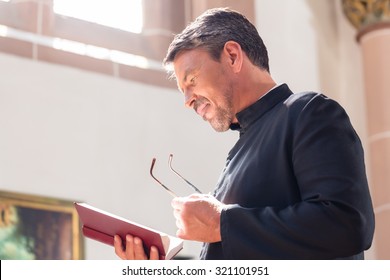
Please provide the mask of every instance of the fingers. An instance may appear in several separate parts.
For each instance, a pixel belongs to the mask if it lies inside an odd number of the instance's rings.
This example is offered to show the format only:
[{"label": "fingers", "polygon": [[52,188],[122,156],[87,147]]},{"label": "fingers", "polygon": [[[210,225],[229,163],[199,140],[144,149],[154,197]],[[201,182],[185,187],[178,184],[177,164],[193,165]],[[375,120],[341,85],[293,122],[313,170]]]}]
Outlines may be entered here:
[{"label": "fingers", "polygon": [[185,223],[186,219],[185,217],[187,212],[184,204],[188,204],[190,200],[196,199],[199,195],[195,194],[188,197],[177,197],[172,200],[171,204],[173,208],[174,209],[173,214],[176,220],[177,231],[176,232],[176,236],[183,239],[189,239],[186,233],[186,228],[187,228]]},{"label": "fingers", "polygon": [[171,204],[174,209],[181,209],[185,203],[189,201],[198,199],[203,197],[204,198],[211,197],[211,196],[206,194],[202,194],[194,193],[187,197],[174,197],[176,198],[172,199]]},{"label": "fingers", "polygon": [[220,219],[221,213],[225,206],[214,197],[207,194],[194,194],[187,197],[177,197],[172,200],[171,204],[173,208],[173,214],[176,220],[176,225],[178,229],[176,233],[177,237],[182,239],[199,241],[204,242],[216,242],[221,240],[220,229]]},{"label": "fingers", "polygon": [[136,247],[134,243],[134,237],[130,235],[126,235],[125,245],[120,237],[121,236],[116,235],[114,238],[114,244],[115,252],[121,259],[128,260],[134,260],[135,258],[135,252],[134,248]]},{"label": "fingers", "polygon": [[123,247],[121,238],[117,235],[115,235],[114,238],[114,244],[115,252],[118,257],[122,259],[126,259],[126,253],[125,255],[124,245]]},{"label": "fingers", "polygon": [[134,253],[133,255],[133,259],[138,260],[146,260],[148,259],[143,247],[143,244],[141,239],[137,237],[132,238],[128,238],[128,237],[132,237],[128,235],[126,238],[128,239],[128,242],[132,244]]},{"label": "fingers", "polygon": [[159,253],[158,249],[154,246],[151,246],[150,253],[150,260],[159,260]]},{"label": "fingers", "polygon": [[180,217],[175,215],[176,219],[176,225],[178,229],[177,228],[176,235],[178,237],[184,239],[186,238],[186,233],[185,235],[184,227],[182,223],[182,221]]},{"label": "fingers", "polygon": [[184,238],[185,237],[183,229],[182,216],[182,212],[183,206],[185,202],[185,198],[179,197],[177,197],[172,200],[171,204],[173,208],[174,209],[173,214],[176,220],[176,227],[178,228],[176,234],[176,236],[180,238]]},{"label": "fingers", "polygon": [[183,205],[186,200],[186,198],[182,197],[177,197],[173,199],[172,198],[171,204],[173,208],[178,210],[182,208]]},{"label": "fingers", "polygon": [[[117,234],[114,238],[114,246],[116,255],[120,258],[126,260],[147,260],[148,257],[144,250],[143,243],[141,239],[128,234],[126,237],[125,248],[123,245],[122,239]],[[158,249],[153,245],[150,250],[150,260],[159,260],[159,254]]]}]

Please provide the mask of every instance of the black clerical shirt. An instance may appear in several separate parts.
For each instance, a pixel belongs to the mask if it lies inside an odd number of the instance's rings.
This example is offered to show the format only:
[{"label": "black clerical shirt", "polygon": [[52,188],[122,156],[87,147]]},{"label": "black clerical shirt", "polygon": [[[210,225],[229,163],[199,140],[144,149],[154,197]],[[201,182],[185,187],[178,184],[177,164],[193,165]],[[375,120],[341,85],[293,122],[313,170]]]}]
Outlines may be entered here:
[{"label": "black clerical shirt", "polygon": [[236,115],[239,123],[235,125],[240,134],[240,138],[229,153],[226,163],[217,185],[214,195],[227,206],[221,213],[221,242],[204,244],[200,259],[362,259],[364,250],[370,248],[374,230],[374,215],[366,177],[362,145],[344,109],[336,102],[320,94],[312,92],[293,94],[286,84],[276,88],[252,105]]}]

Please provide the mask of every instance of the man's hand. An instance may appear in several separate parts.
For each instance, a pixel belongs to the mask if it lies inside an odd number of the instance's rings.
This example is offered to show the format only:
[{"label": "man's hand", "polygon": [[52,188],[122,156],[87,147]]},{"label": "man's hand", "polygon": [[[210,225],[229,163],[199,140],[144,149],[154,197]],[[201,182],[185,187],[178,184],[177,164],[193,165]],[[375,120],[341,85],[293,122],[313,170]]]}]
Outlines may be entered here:
[{"label": "man's hand", "polygon": [[[122,244],[122,240],[121,240],[120,236],[116,235],[114,241],[115,252],[121,259],[128,260],[147,260],[148,258],[144,250],[143,244],[141,239],[137,237],[133,237],[132,235],[127,235],[125,244]],[[158,249],[153,245],[150,250],[150,260],[159,260],[159,254]]]},{"label": "man's hand", "polygon": [[194,194],[188,197],[177,197],[172,200],[172,206],[174,209],[174,215],[176,219],[176,224],[178,228],[177,235],[179,238],[210,243],[221,241],[220,226],[220,216],[224,205],[211,195],[199,194]]}]

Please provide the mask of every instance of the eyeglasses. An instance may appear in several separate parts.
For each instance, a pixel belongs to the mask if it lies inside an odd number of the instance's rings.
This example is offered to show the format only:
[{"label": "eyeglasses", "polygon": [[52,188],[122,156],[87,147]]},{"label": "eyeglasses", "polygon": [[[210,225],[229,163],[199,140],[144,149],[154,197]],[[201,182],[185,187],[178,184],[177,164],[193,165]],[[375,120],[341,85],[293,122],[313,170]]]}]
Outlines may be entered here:
[{"label": "eyeglasses", "polygon": [[[183,180],[195,190],[196,192],[201,193],[202,193],[199,189],[194,186],[194,185],[173,169],[172,164],[173,155],[171,153],[169,156],[168,164],[170,168],[170,170]],[[171,190],[167,187],[159,180],[153,175],[153,171],[156,160],[156,158],[153,158],[152,161],[150,169],[150,174],[153,179],[158,183],[170,194],[174,197],[177,197],[177,195]]]}]

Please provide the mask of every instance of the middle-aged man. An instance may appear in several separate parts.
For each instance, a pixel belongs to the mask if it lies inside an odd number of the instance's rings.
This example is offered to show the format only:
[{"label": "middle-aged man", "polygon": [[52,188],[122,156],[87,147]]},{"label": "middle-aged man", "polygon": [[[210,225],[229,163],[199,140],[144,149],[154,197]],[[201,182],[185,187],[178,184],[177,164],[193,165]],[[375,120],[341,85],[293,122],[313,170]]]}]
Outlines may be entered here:
[{"label": "middle-aged man", "polygon": [[[191,108],[217,131],[238,130],[240,137],[229,153],[223,170],[213,195],[197,194],[173,199],[172,204],[178,228],[177,236],[184,239],[204,242],[200,259],[364,259],[364,253],[371,245],[374,229],[374,215],[365,170],[363,150],[359,139],[344,109],[336,102],[319,93],[307,92],[293,94],[286,84],[277,85],[270,75],[266,48],[255,27],[240,13],[224,8],[208,10],[176,36],[170,46],[164,62],[166,66],[172,66],[179,90],[183,93],[186,107]],[[124,242],[116,235],[115,242],[115,252],[122,259],[158,259],[158,250],[153,246],[150,252],[144,252],[141,238],[129,235]]]}]

